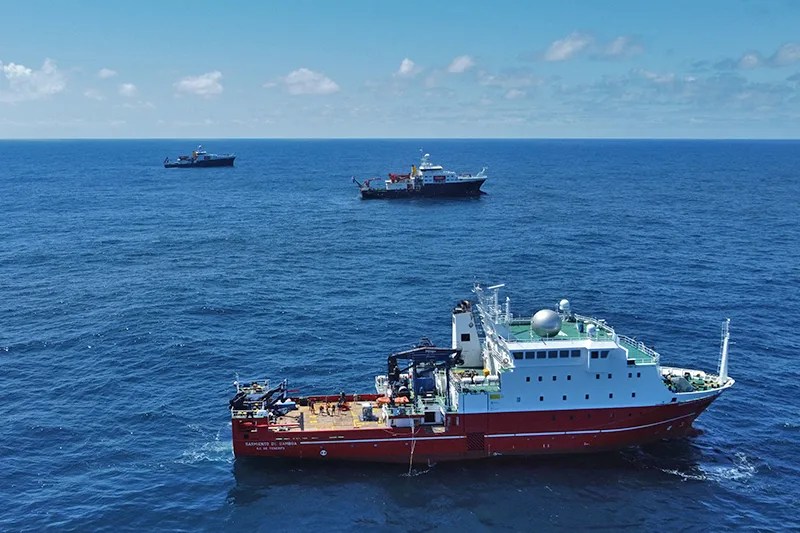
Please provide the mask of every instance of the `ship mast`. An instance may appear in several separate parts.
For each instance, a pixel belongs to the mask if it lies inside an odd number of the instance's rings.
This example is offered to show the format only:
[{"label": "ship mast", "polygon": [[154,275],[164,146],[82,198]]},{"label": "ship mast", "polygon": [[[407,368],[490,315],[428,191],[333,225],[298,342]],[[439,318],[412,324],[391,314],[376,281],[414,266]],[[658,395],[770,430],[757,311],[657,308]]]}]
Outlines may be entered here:
[{"label": "ship mast", "polygon": [[723,322],[721,335],[722,339],[721,344],[721,351],[719,371],[719,375],[718,379],[720,385],[724,385],[728,380],[728,360],[729,338],[730,334],[729,329],[730,319],[728,318]]},{"label": "ship mast", "polygon": [[499,289],[504,287],[506,284],[500,284],[487,287],[488,290],[493,291],[493,304],[490,313],[494,321],[499,322],[500,320],[500,313],[501,315],[499,304]]}]

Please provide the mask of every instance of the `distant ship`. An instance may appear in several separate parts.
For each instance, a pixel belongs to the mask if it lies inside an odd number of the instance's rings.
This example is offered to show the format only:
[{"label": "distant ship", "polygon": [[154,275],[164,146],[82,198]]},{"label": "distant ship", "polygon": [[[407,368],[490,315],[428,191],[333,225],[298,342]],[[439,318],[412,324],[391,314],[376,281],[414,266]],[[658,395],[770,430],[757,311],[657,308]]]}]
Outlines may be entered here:
[{"label": "distant ship", "polygon": [[269,382],[234,383],[237,391],[230,402],[233,448],[235,456],[415,463],[526,455],[586,453],[610,450],[687,435],[695,419],[735,381],[728,377],[729,320],[723,323],[718,374],[660,365],[660,355],[647,345],[616,332],[606,321],[573,313],[567,300],[561,300],[556,308],[540,310],[533,315],[512,316],[509,299],[499,304],[498,292],[502,285],[485,288],[475,285],[476,301],[461,300],[452,313],[452,342],[450,348],[437,348],[425,339],[417,347],[388,356],[387,374],[375,377],[375,392],[292,396],[286,379],[271,388]]},{"label": "distant ship", "polygon": [[430,154],[425,153],[418,167],[412,165],[411,173],[405,174],[389,174],[388,179],[381,181],[377,178],[371,178],[359,183],[354,176],[353,182],[357,184],[363,199],[380,199],[426,197],[472,197],[482,195],[481,187],[487,178],[484,167],[477,175],[465,174],[458,174],[452,171],[444,170],[441,165],[435,165],[430,162]]},{"label": "distant ship", "polygon": [[190,155],[182,155],[173,161],[167,157],[164,161],[164,168],[184,168],[207,167],[216,167],[233,166],[236,155],[232,154],[210,154],[206,152],[200,144]]}]

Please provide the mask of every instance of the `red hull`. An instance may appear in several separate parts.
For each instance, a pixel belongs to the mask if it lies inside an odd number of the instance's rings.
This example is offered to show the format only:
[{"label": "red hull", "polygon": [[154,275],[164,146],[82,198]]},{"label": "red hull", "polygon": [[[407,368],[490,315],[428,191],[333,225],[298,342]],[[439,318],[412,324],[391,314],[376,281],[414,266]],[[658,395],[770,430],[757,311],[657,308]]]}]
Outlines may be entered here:
[{"label": "red hull", "polygon": [[501,455],[526,455],[584,453],[617,449],[685,435],[695,418],[714,400],[716,396],[702,400],[651,407],[511,413],[471,414],[449,414],[444,427],[420,426],[412,434],[411,429],[399,428],[287,431],[275,431],[262,420],[234,419],[232,423],[234,453],[238,457],[268,457],[385,462],[420,463],[472,459]]}]

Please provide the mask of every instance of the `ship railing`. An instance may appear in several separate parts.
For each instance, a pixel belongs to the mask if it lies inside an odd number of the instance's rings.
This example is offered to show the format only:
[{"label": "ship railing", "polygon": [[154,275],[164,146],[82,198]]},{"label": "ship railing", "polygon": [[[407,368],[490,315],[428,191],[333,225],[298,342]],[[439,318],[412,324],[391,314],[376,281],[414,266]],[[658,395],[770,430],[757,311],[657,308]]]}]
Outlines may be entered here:
[{"label": "ship railing", "polygon": [[[557,336],[540,339],[548,344],[564,342],[569,343],[584,340],[607,340],[636,349],[641,353],[651,358],[653,363],[658,364],[660,359],[660,354],[640,341],[630,337],[617,333],[602,320],[575,314],[576,319],[588,323],[594,324],[604,332],[605,336],[590,335],[586,332],[563,336]],[[488,330],[488,336],[494,340],[498,349],[494,350],[492,354],[496,359],[500,360],[512,351],[508,342],[520,342],[519,338],[515,337],[508,329],[496,326]]]},{"label": "ship railing", "polygon": [[480,311],[478,310],[477,306],[472,306],[470,312],[471,312],[473,324],[475,325],[479,340],[483,340],[485,337],[485,333],[482,320]]},{"label": "ship railing", "polygon": [[481,300],[475,307],[477,308],[480,315],[487,318],[492,322],[496,324],[510,324],[513,319],[513,314],[505,310],[503,306],[499,304],[496,306],[492,303],[487,303]]},{"label": "ship railing", "polygon": [[647,346],[642,342],[627,336],[618,334],[616,336],[620,344],[627,345],[636,349],[644,353],[652,358],[654,363],[658,365],[660,358],[660,354],[651,348]]},{"label": "ship railing", "polygon": [[413,404],[415,413],[424,413],[430,405],[435,405],[441,408],[446,412],[453,409],[448,406],[447,395],[439,393],[437,393],[430,397],[424,397],[418,396]]},{"label": "ship railing", "polygon": [[613,328],[607,324],[605,320],[583,315],[573,314],[572,316],[577,320],[588,324],[592,324],[604,331],[610,336],[612,337],[616,334]]}]

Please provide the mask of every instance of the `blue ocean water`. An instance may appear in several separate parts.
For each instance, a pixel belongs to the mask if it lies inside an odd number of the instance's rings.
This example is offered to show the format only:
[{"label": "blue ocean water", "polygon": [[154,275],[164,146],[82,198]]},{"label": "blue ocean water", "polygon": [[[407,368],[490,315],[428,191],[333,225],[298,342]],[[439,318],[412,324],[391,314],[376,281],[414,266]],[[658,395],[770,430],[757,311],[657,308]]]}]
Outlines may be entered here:
[{"label": "blue ocean water", "polygon": [[[0,530],[5,531],[281,531],[378,529],[495,531],[799,529],[800,392],[795,322],[800,313],[800,180],[797,173],[800,142],[533,140],[222,140],[206,142],[209,151],[238,153],[236,168],[165,170],[161,161],[192,149],[197,141],[148,140],[144,141],[0,141],[0,465]],[[293,464],[233,461],[227,406],[235,376],[286,378],[303,393],[370,390],[390,351],[409,347],[423,335],[447,345],[452,305],[469,294],[474,280],[507,284],[514,312],[529,313],[568,297],[577,312],[605,317],[617,330],[655,345],[666,364],[717,370],[720,321],[732,318],[731,374],[738,384],[698,419],[694,437],[609,454],[441,464],[412,473],[397,465]],[[350,180],[411,168],[422,147],[448,168],[474,172],[488,164],[490,178],[480,199],[362,201]]]}]

